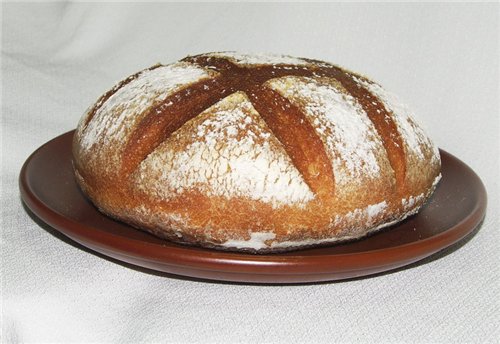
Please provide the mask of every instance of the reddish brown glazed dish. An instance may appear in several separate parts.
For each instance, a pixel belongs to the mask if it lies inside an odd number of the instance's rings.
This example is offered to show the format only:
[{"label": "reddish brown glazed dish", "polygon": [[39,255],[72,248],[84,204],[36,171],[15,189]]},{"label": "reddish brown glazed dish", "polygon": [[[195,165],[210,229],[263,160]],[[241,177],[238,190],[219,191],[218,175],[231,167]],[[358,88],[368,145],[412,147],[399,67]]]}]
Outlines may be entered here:
[{"label": "reddish brown glazed dish", "polygon": [[429,198],[441,177],[439,152],[412,118],[409,111],[379,85],[365,77],[325,62],[285,56],[210,53],[191,57],[170,65],[157,65],[129,77],[101,97],[80,120],[73,142],[73,155],[76,178],[83,191],[101,211],[108,215],[171,241],[227,250],[259,252],[279,252],[358,238],[399,221],[416,212]]},{"label": "reddish brown glazed dish", "polygon": [[482,220],[486,209],[486,192],[478,176],[465,164],[448,153],[441,151],[443,178],[430,200],[421,208],[418,214],[362,240],[351,241],[331,246],[307,249],[279,254],[250,255],[232,252],[226,252],[176,244],[138,230],[122,222],[116,221],[98,211],[81,192],[75,180],[72,164],[71,145],[74,132],[69,132],[50,141],[34,152],[24,164],[20,174],[20,188],[23,201],[41,220],[77,242],[101,254],[145,268],[191,277],[228,281],[268,283],[291,283],[335,280],[363,276],[393,269],[417,261],[449,246],[471,233]]}]

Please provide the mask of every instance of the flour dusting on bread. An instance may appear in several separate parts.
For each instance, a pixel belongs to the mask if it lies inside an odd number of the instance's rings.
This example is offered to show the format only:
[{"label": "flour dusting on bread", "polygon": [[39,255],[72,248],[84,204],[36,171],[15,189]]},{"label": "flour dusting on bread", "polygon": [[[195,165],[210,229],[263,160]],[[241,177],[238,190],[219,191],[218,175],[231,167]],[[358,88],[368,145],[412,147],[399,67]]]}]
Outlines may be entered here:
[{"label": "flour dusting on bread", "polygon": [[288,77],[268,81],[271,87],[298,104],[304,104],[305,115],[313,125],[327,148],[327,152],[331,159],[337,183],[343,185],[360,181],[367,177],[377,178],[380,172],[379,159],[388,159],[383,155],[379,158],[377,152],[383,151],[382,142],[369,118],[353,97],[347,94],[337,85],[319,82],[310,78]]},{"label": "flour dusting on bread", "polygon": [[430,197],[440,178],[440,152],[416,123],[407,107],[379,85],[362,76],[325,62],[280,55],[219,52],[193,56],[169,65],[157,65],[129,77],[101,97],[80,120],[73,142],[75,176],[83,192],[106,214],[163,238],[177,242],[235,251],[277,252],[359,238],[402,220],[418,211]]},{"label": "flour dusting on bread", "polygon": [[393,111],[393,116],[391,116],[396,123],[399,131],[404,138],[404,141],[407,148],[421,160],[425,159],[422,147],[433,147],[433,159],[439,159],[439,153],[436,147],[431,142],[420,126],[418,126],[413,118],[413,114],[409,107],[402,103],[393,93],[389,92],[376,83],[364,80],[354,77],[356,81],[362,85],[379,98],[389,111]]},{"label": "flour dusting on bread", "polygon": [[81,145],[83,152],[88,151],[98,144],[102,147],[113,145],[117,146],[126,140],[132,129],[141,119],[152,105],[161,101],[174,92],[190,83],[209,77],[210,73],[203,69],[183,62],[143,71],[137,78],[121,88],[102,104],[84,130],[81,139]]},{"label": "flour dusting on bread", "polygon": [[264,122],[243,93],[235,93],[210,108],[179,130],[153,152],[141,163],[138,173],[138,184],[142,190],[154,191],[160,199],[170,199],[184,192],[196,190],[210,196],[245,197],[255,200],[272,203],[274,207],[284,204],[292,205],[297,204],[302,206],[315,197],[279,143],[272,135]]},{"label": "flour dusting on bread", "polygon": [[229,58],[230,60],[240,64],[259,65],[257,64],[268,65],[278,64],[301,65],[305,65],[309,63],[303,59],[298,58],[290,56],[277,54],[265,54],[229,52],[221,52],[217,53],[209,53],[204,56],[209,56]]}]

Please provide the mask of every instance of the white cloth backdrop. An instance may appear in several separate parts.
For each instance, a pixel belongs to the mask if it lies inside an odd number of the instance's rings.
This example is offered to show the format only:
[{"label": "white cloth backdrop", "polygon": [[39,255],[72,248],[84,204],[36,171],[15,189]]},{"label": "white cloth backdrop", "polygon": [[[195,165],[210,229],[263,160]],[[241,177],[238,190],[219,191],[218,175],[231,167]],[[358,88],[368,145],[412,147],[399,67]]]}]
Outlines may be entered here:
[{"label": "white cloth backdrop", "polygon": [[[67,3],[26,4],[4,3],[2,17],[2,228],[2,339],[6,342],[290,342],[497,342],[499,338],[499,115],[499,4],[227,4],[113,4]],[[188,54],[225,50],[283,53],[329,60],[370,76],[404,99],[416,111],[416,117],[439,146],[463,160],[480,175],[489,193],[488,214],[480,230],[464,245],[459,245],[411,267],[373,277],[343,282],[296,286],[257,286],[194,281],[148,273],[110,261],[66,240],[46,226],[34,222],[22,206],[16,181],[23,162],[36,148],[52,138],[75,127],[81,114],[98,96],[123,77],[157,62],[172,62]]]}]

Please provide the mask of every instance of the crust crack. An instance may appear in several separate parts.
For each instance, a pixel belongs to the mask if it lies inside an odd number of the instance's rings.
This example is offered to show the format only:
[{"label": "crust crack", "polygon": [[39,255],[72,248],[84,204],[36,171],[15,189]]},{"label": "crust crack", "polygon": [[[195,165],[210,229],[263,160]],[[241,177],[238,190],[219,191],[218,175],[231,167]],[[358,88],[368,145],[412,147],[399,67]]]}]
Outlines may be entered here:
[{"label": "crust crack", "polygon": [[405,188],[406,165],[406,159],[402,137],[392,116],[392,112],[387,109],[381,101],[366,88],[355,80],[355,76],[351,73],[344,70],[336,66],[319,61],[309,60],[311,62],[321,64],[321,68],[316,71],[315,75],[333,78],[337,80],[344,88],[348,92],[356,99],[358,100],[361,106],[374,126],[381,139],[388,156],[389,162],[395,174],[396,184],[396,188],[401,191]]},{"label": "crust crack", "polygon": [[[306,182],[312,191],[321,199],[334,197],[334,177],[332,168],[322,142],[307,118],[299,108],[295,106],[287,99],[275,91],[263,86],[249,88],[246,92],[254,107],[266,123],[276,137],[281,143],[291,160]],[[294,128],[293,132],[289,128]]]},{"label": "crust crack", "polygon": [[[406,171],[406,161],[402,138],[391,115],[379,99],[366,88],[355,80],[352,74],[336,66],[313,60],[306,60],[316,65],[291,65],[287,64],[269,65],[240,66],[223,57],[199,55],[185,58],[181,61],[196,65],[202,68],[216,71],[219,76],[197,82],[186,87],[167,97],[161,102],[151,107],[133,132],[126,144],[122,164],[122,173],[129,175],[156,147],[187,122],[232,93],[240,91],[245,92],[274,135],[282,144],[291,160],[313,192],[319,196],[328,195],[333,197],[334,187],[334,174],[322,142],[300,109],[292,105],[290,101],[274,91],[265,87],[264,83],[271,79],[289,76],[326,77],[336,79],[360,104],[380,136],[391,166],[395,173],[397,189],[403,189]],[[139,76],[143,70],[124,80],[101,97],[89,113],[84,126],[91,120],[102,104],[121,88]],[[145,70],[152,70],[162,65],[156,65]],[[288,129],[294,127],[293,133]]]},{"label": "crust crack", "polygon": [[100,97],[98,100],[89,111],[84,123],[83,122],[83,127],[86,128],[88,124],[92,119],[101,107],[106,101],[123,87],[130,83],[131,81],[136,80],[138,76],[144,72],[153,70],[162,66],[161,64],[156,64],[156,65],[140,71],[132,75],[121,81],[110,90]]}]

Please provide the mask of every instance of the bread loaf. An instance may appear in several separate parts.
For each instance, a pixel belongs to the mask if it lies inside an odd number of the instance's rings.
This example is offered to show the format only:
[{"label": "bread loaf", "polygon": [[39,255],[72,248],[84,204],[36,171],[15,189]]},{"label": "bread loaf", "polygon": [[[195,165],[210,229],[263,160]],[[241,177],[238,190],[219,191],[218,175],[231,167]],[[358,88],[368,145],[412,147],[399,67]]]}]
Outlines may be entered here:
[{"label": "bread loaf", "polygon": [[358,238],[397,222],[418,211],[432,193],[440,178],[440,159],[438,150],[413,119],[409,110],[378,84],[360,75],[323,61],[274,55],[250,55],[227,52],[190,56],[170,65],[156,65],[128,77],[102,96],[80,119],[73,142],[75,176],[82,190],[103,213],[160,237],[176,242],[229,250],[257,252],[279,252]]}]

